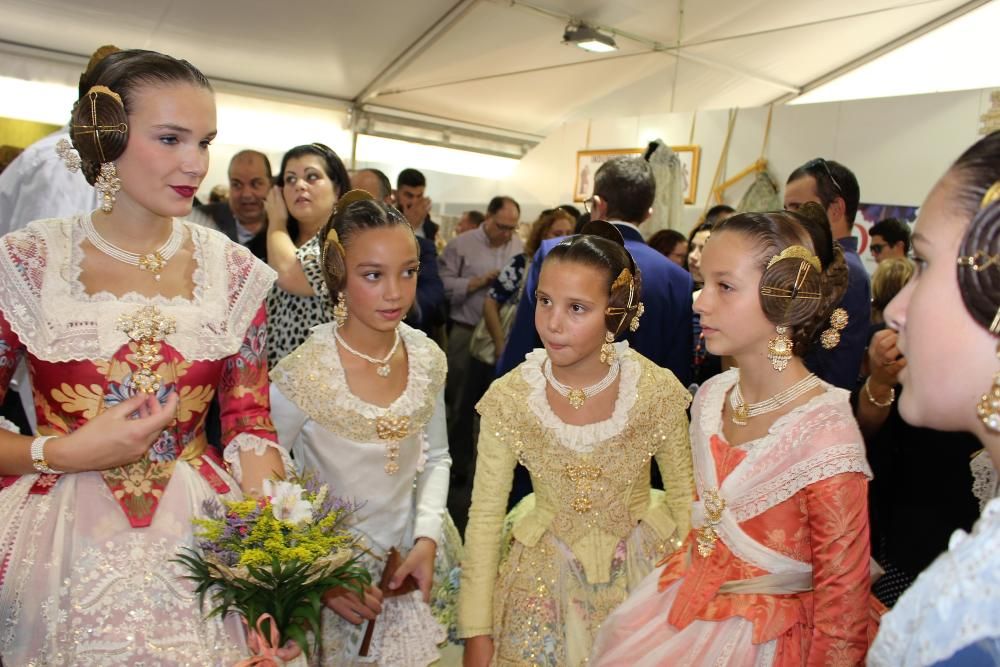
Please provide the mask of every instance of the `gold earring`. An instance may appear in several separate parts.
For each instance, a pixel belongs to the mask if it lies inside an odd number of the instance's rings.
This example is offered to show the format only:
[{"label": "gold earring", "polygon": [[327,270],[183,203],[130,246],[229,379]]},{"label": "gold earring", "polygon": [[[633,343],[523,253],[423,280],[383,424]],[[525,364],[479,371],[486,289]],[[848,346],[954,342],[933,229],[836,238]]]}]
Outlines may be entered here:
[{"label": "gold earring", "polygon": [[[996,433],[1000,433],[1000,370],[994,374],[991,388],[987,393],[983,394],[977,405],[977,415],[988,430]],[[997,351],[997,356],[1000,360],[1000,344],[998,344]]]},{"label": "gold earring", "polygon": [[600,359],[601,363],[611,365],[614,361],[616,357],[616,352],[614,346],[614,336],[612,332],[607,331],[605,337],[605,341],[601,348]]},{"label": "gold earring", "polygon": [[824,349],[831,350],[838,346],[840,339],[840,333],[847,325],[849,321],[848,312],[843,308],[839,307],[833,311],[830,317],[830,327],[821,333],[821,343]]},{"label": "gold earring", "polygon": [[72,173],[76,173],[81,167],[82,161],[78,153],[66,139],[60,139],[56,145],[56,152],[63,161],[67,169]]},{"label": "gold earring", "polygon": [[338,292],[337,301],[333,310],[333,315],[338,328],[343,327],[348,317],[348,311],[346,305],[346,299],[343,291]]},{"label": "gold earring", "polygon": [[106,162],[101,165],[99,174],[95,181],[94,187],[101,195],[101,209],[106,213],[110,213],[116,200],[116,194],[121,190],[121,182],[116,173],[116,169],[113,162]]},{"label": "gold earring", "polygon": [[783,371],[787,366],[792,356],[792,352],[794,344],[792,340],[787,336],[787,327],[783,326],[777,326],[776,329],[777,336],[769,339],[767,356],[776,371]]}]

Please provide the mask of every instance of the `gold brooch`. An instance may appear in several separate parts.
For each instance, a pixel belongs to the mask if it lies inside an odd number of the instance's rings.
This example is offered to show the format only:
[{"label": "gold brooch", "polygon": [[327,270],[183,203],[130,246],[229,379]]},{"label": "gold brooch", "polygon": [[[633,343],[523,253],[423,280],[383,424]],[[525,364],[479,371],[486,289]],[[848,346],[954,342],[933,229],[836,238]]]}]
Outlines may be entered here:
[{"label": "gold brooch", "polygon": [[383,415],[375,419],[376,434],[379,438],[386,441],[385,446],[385,456],[387,460],[384,467],[385,472],[390,475],[395,475],[399,470],[398,459],[400,448],[398,443],[409,435],[410,420],[408,416]]}]

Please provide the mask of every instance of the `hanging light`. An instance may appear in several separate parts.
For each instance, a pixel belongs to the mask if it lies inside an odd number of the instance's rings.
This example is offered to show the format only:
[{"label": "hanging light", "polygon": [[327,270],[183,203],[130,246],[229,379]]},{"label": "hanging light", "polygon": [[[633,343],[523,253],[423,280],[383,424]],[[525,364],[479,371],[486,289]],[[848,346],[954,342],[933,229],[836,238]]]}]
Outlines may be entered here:
[{"label": "hanging light", "polygon": [[592,27],[585,24],[576,24],[572,23],[566,26],[563,38],[563,44],[572,44],[590,52],[605,53],[614,51],[618,48],[613,37],[602,33]]}]

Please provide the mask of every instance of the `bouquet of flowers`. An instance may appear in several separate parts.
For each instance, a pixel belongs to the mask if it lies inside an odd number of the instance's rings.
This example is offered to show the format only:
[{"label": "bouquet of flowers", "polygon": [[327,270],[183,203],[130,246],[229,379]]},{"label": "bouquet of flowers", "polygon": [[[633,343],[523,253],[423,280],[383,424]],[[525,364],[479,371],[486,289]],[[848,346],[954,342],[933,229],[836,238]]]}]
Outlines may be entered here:
[{"label": "bouquet of flowers", "polygon": [[349,502],[330,495],[328,487],[309,476],[285,481],[265,480],[263,497],[221,503],[215,499],[206,500],[203,508],[206,518],[194,519],[197,550],[187,549],[176,558],[189,572],[186,578],[194,582],[203,609],[207,594],[215,606],[208,615],[225,615],[234,610],[244,618],[251,634],[258,633],[261,646],[269,646],[267,637],[278,638],[275,649],[291,638],[309,656],[309,631],[318,641],[323,592],[335,587],[345,587],[360,594],[372,579],[354,554],[355,540],[345,528],[346,519],[358,508]]}]

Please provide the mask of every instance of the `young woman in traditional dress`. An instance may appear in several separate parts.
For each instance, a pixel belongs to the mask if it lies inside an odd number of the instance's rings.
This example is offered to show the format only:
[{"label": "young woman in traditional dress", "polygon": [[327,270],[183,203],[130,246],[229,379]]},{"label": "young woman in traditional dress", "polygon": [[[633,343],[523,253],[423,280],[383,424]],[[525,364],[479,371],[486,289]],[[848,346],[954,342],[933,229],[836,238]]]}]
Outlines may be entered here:
[{"label": "young woman in traditional dress", "polygon": [[804,367],[802,356],[821,329],[823,345],[835,345],[842,315],[836,308],[847,286],[847,269],[820,206],[806,205],[801,214],[786,212],[735,215],[714,227],[700,264],[706,285],[695,304],[710,353],[733,356],[738,366],[704,383],[692,408],[691,436],[697,494],[690,536],[660,571],[651,574],[603,626],[592,657],[593,665],[860,665],[867,650],[870,624],[867,483],[870,475],[862,439],[852,415],[848,392],[826,385]]},{"label": "young woman in traditional dress", "polygon": [[[482,421],[459,599],[459,631],[466,639],[465,666],[538,664],[579,666],[585,663],[600,624],[658,562],[677,547],[688,530],[693,491],[685,409],[691,397],[670,371],[659,367],[615,339],[638,327],[641,313],[641,275],[614,227],[599,221],[552,249],[544,261],[538,283],[535,324],[545,348],[533,351],[522,364],[492,385],[478,406]],[[509,540],[501,537],[514,468],[518,461],[528,469],[535,493],[516,511]],[[650,459],[656,457],[666,492],[650,492]]]},{"label": "young woman in traditional dress", "polygon": [[[886,322],[899,333],[898,348],[908,361],[898,377],[904,388],[898,409],[905,420],[917,426],[971,433],[981,441],[994,472],[1000,465],[1000,222],[1000,132],[991,133],[969,148],[941,178],[922,205],[912,238],[918,272],[886,309]],[[884,618],[868,662],[881,667],[940,665],[995,665],[1000,654],[1000,498],[989,499],[970,535],[960,530],[951,535],[950,548],[923,572]]]},{"label": "young woman in traditional dress", "polygon": [[[18,357],[25,355],[31,374],[40,436],[34,439],[4,432],[0,439],[0,472],[7,474],[0,495],[0,619],[0,653],[7,665],[231,664],[247,656],[245,633],[236,617],[206,619],[175,558],[181,548],[194,546],[192,519],[208,500],[239,497],[239,491],[259,492],[263,479],[282,472],[288,455],[278,447],[269,416],[264,298],[275,277],[270,269],[218,232],[182,221],[207,170],[209,146],[216,133],[215,101],[207,79],[189,63],[149,51],[121,51],[108,56],[86,74],[70,125],[76,153],[66,144],[59,150],[101,194],[102,209],[70,218],[36,221],[0,240],[0,393],[5,391]],[[224,450],[220,456],[204,438],[205,414],[214,394],[219,394]]]}]

